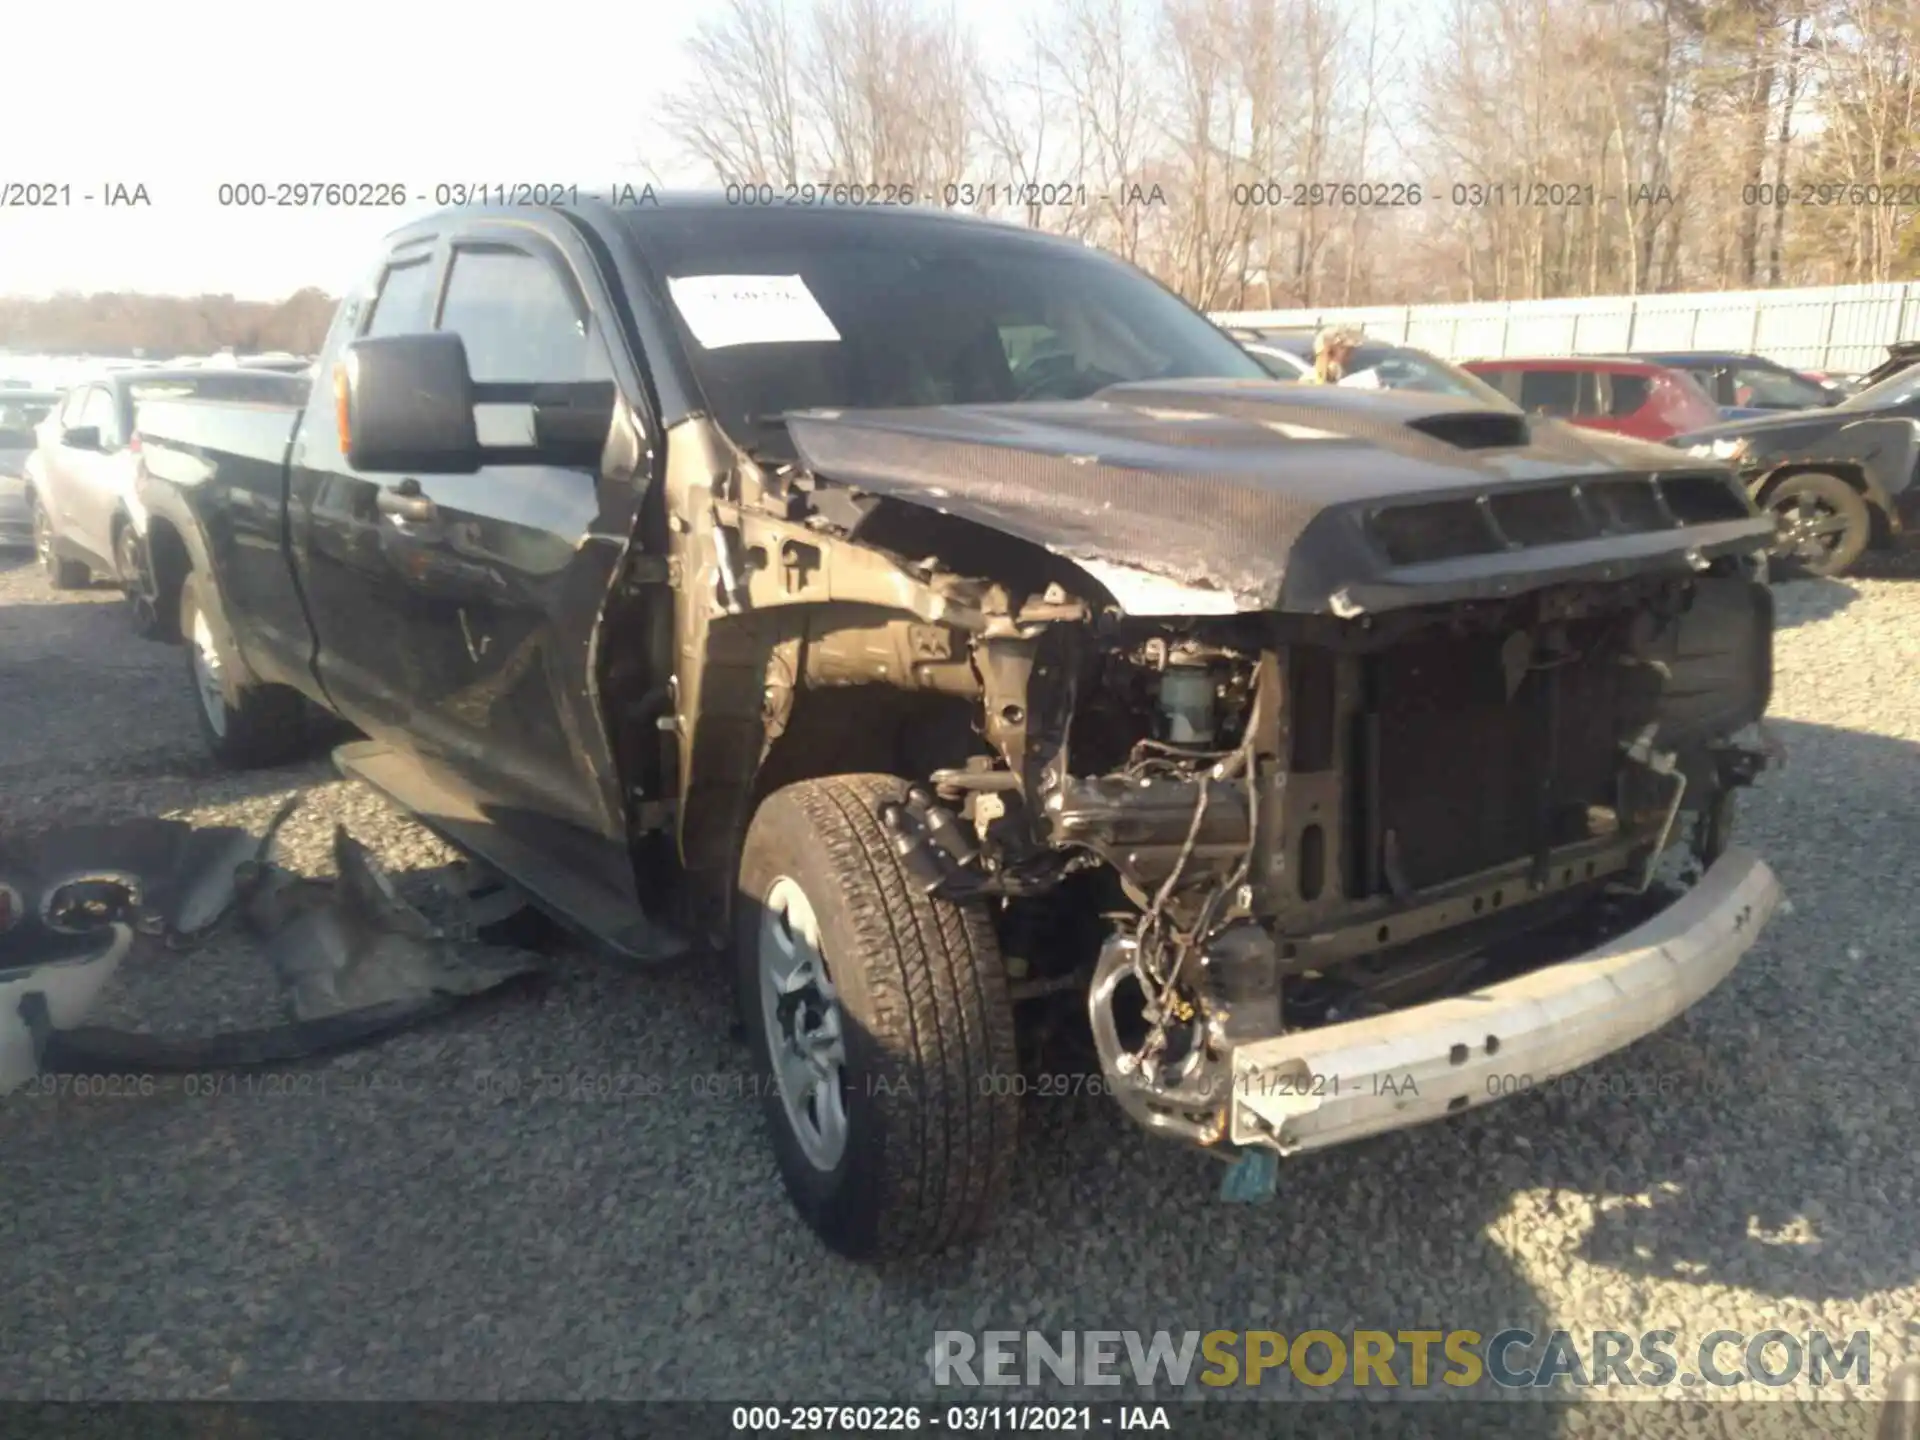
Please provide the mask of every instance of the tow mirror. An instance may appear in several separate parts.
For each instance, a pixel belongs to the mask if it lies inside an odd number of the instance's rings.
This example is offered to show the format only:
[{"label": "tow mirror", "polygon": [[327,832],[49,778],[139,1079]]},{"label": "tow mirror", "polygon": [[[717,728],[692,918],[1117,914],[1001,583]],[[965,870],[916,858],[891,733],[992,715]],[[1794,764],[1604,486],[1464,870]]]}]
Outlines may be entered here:
[{"label": "tow mirror", "polygon": [[369,473],[459,474],[476,472],[482,460],[473,417],[475,400],[464,343],[456,333],[444,332],[367,338],[350,344],[333,371],[333,390],[341,449],[352,468]]},{"label": "tow mirror", "polygon": [[351,344],[334,372],[336,418],[346,459],[356,469],[372,473],[446,474],[472,473],[485,464],[598,466],[617,407],[617,388],[611,380],[570,383],[474,383],[462,339],[452,332],[368,338]]}]

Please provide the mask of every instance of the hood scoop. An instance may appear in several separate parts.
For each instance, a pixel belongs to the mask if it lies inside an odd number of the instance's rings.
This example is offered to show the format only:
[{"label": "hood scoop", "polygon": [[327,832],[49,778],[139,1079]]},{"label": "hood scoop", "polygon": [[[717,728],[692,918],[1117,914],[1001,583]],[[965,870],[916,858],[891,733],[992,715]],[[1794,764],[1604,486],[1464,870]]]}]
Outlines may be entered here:
[{"label": "hood scoop", "polygon": [[1527,446],[1531,441],[1531,429],[1527,416],[1496,411],[1447,411],[1408,421],[1408,427],[1462,450],[1478,450]]}]

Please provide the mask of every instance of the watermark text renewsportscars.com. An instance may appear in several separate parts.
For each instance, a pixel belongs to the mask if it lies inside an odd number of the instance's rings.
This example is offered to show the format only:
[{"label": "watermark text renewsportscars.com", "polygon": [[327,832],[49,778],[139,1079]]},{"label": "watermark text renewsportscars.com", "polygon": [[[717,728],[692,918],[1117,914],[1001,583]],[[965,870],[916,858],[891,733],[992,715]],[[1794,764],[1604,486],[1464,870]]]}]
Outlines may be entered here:
[{"label": "watermark text renewsportscars.com", "polygon": [[1715,1330],[1692,1340],[1671,1330],[1596,1330],[1582,1337],[1563,1329],[1541,1332],[1516,1327],[1489,1333],[1467,1329],[1248,1331],[937,1331],[928,1358],[935,1386],[1157,1386],[1257,1387],[1263,1385],[1415,1390],[1442,1387],[1456,1391],[1491,1385],[1499,1389],[1720,1388],[1751,1384],[1774,1388],[1796,1384],[1865,1386],[1871,1383],[1871,1332]]}]

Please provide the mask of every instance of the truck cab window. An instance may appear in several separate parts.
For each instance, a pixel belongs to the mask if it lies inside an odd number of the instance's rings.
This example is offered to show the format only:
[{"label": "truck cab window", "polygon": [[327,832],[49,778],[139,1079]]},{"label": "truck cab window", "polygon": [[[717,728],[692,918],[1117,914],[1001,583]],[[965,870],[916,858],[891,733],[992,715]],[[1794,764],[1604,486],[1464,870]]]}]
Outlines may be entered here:
[{"label": "truck cab window", "polygon": [[465,343],[471,376],[478,383],[560,383],[611,378],[607,354],[555,269],[531,254],[501,249],[461,249],[455,253],[438,328],[460,334]]},{"label": "truck cab window", "polygon": [[430,256],[389,267],[383,277],[365,334],[369,336],[422,333],[431,329],[437,270]]}]

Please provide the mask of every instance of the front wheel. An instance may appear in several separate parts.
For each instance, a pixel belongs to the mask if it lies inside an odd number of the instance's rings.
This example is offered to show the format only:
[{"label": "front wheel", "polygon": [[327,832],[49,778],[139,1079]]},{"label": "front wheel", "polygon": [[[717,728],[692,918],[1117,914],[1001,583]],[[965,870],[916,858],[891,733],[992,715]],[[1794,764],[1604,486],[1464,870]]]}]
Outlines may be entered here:
[{"label": "front wheel", "polygon": [[169,641],[179,638],[169,633],[162,621],[150,567],[147,562],[146,547],[131,523],[124,523],[117,532],[114,545],[117,579],[126,598],[130,623],[135,634],[142,639]]},{"label": "front wheel", "polygon": [[35,552],[51,588],[57,590],[74,590],[84,588],[91,582],[91,571],[87,566],[61,557],[55,547],[55,537],[51,517],[36,496],[32,513]]},{"label": "front wheel", "polygon": [[1764,509],[1775,518],[1778,533],[1773,554],[1784,571],[1819,577],[1834,577],[1844,574],[1868,548],[1872,532],[1872,514],[1864,497],[1843,479],[1826,473],[1810,472],[1786,477],[1767,493]]},{"label": "front wheel", "polygon": [[1009,1182],[1018,1138],[1017,1059],[1012,1005],[994,928],[984,907],[930,897],[911,882],[892,849],[878,809],[905,796],[905,783],[887,775],[850,775],[803,781],[770,794],[754,816],[742,851],[735,916],[736,978],[745,1027],[758,1064],[759,1088],[784,1184],[799,1213],[833,1250],[857,1259],[931,1252],[984,1231]]},{"label": "front wheel", "polygon": [[211,753],[221,765],[239,770],[281,764],[302,754],[308,741],[305,698],[289,687],[259,683],[247,675],[201,575],[189,573],[182,587],[179,614],[200,729]]}]

